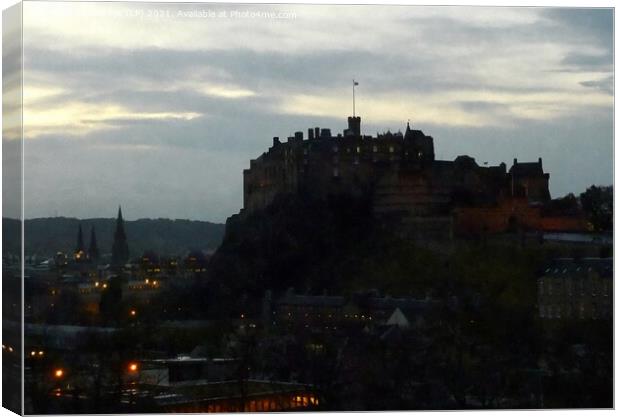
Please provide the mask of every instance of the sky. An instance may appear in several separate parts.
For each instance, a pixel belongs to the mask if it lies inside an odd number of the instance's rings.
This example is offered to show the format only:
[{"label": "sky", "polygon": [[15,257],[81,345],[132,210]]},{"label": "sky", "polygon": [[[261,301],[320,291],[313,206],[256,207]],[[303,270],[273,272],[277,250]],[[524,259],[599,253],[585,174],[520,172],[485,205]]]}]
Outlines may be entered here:
[{"label": "sky", "polygon": [[[271,145],[271,138],[316,126],[342,131],[351,112],[351,79],[357,80],[356,107],[365,134],[404,130],[407,121],[434,138],[436,159],[451,160],[464,153],[490,165],[542,159],[553,197],[582,192],[591,184],[613,184],[613,13],[610,9],[384,6],[240,5],[26,2],[24,6],[24,103],[25,217],[113,217],[120,203],[126,218],[184,218],[223,222],[242,207],[242,170]],[[17,126],[4,125],[4,141],[19,137]],[[5,91],[11,91],[10,67],[5,70]]]}]

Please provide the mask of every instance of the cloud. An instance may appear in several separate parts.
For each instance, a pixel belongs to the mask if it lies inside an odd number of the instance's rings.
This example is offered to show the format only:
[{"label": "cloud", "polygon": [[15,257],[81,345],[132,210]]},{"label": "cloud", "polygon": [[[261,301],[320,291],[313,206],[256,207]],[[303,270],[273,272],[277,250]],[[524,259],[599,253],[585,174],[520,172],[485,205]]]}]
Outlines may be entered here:
[{"label": "cloud", "polygon": [[612,76],[610,76],[602,79],[585,81],[580,82],[580,86],[581,85],[585,87],[592,88],[602,91],[609,94],[609,95],[613,95],[613,90],[614,80]]}]

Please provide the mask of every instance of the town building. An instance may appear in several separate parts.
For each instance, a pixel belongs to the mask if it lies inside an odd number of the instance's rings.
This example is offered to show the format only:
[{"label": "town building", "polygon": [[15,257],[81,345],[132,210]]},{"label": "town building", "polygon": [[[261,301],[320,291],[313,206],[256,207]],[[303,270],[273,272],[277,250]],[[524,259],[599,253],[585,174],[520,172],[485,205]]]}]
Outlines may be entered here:
[{"label": "town building", "polygon": [[611,320],[613,311],[613,258],[585,258],[581,259],[569,258],[560,258],[548,263],[538,280],[538,318],[546,320],[558,319],[579,320]]}]

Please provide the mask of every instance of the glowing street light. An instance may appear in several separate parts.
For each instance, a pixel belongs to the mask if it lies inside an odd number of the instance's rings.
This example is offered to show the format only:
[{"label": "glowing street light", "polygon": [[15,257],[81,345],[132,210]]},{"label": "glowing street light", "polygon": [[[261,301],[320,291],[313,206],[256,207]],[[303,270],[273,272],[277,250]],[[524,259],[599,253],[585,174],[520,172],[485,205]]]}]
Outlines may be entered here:
[{"label": "glowing street light", "polygon": [[135,317],[137,313],[135,309],[131,309],[133,310],[130,310],[130,315],[133,317]]},{"label": "glowing street light", "polygon": [[129,372],[133,373],[137,372],[139,367],[137,362],[131,362],[128,366],[128,368]]},{"label": "glowing street light", "polygon": [[59,368],[54,371],[54,377],[58,379],[62,378],[64,375],[64,370],[61,368]]}]

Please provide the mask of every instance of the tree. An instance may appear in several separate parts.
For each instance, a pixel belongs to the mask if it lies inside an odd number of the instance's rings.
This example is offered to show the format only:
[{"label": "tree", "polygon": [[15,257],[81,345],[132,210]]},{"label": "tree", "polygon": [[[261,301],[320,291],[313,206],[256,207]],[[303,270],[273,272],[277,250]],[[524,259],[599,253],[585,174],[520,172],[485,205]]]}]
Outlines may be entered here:
[{"label": "tree", "polygon": [[118,323],[123,315],[122,300],[122,281],[120,276],[113,276],[109,282],[108,288],[102,292],[99,307],[100,313],[104,322],[109,323],[111,322]]},{"label": "tree", "polygon": [[613,230],[613,186],[597,186],[593,185],[580,195],[581,204],[583,209],[592,225],[595,231],[609,231]]}]

